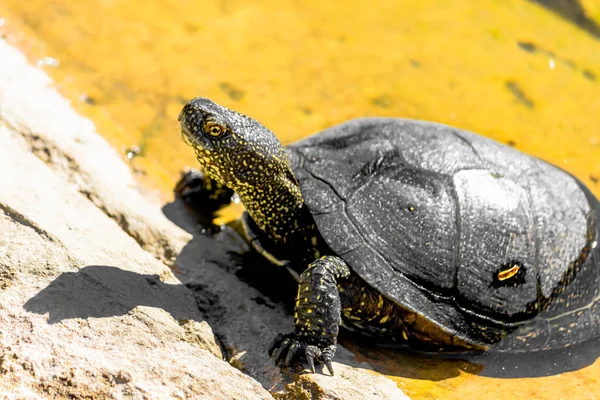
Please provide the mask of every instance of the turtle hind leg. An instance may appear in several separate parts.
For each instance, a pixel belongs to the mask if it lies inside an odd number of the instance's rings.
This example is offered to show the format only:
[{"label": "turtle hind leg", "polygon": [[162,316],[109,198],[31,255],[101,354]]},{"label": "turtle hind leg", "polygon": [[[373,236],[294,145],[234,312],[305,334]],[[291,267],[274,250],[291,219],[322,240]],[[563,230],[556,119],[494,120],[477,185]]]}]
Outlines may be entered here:
[{"label": "turtle hind leg", "polygon": [[269,353],[278,363],[282,361],[285,366],[290,365],[297,355],[304,356],[312,372],[314,372],[314,362],[324,363],[332,376],[333,374],[332,362],[337,346],[337,337],[341,320],[341,301],[337,285],[338,281],[350,277],[350,269],[341,258],[334,256],[326,256],[312,262],[309,266],[300,276],[300,282],[296,299],[294,332],[286,335],[279,335],[272,344]]},{"label": "turtle hind leg", "polygon": [[216,227],[212,222],[217,211],[226,205],[230,204],[234,191],[226,186],[221,184],[202,172],[194,169],[191,170],[182,175],[174,190],[175,193],[197,217],[200,224],[205,228],[211,231]]}]

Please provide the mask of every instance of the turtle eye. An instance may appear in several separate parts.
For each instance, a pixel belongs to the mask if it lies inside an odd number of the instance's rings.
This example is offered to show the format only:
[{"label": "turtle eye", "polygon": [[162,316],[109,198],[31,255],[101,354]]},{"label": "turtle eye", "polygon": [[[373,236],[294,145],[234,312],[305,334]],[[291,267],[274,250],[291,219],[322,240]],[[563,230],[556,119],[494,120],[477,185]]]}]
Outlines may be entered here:
[{"label": "turtle eye", "polygon": [[207,122],[204,127],[204,132],[208,135],[212,137],[218,137],[224,134],[225,130],[225,128],[221,125],[214,122]]}]

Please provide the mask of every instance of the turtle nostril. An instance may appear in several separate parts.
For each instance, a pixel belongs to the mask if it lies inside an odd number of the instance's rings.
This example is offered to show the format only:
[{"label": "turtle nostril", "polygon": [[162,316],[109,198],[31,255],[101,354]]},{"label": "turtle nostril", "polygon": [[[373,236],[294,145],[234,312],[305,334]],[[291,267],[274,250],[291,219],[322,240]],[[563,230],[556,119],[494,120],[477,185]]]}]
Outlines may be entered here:
[{"label": "turtle nostril", "polygon": [[181,132],[189,135],[190,133],[187,125],[185,119],[184,121],[182,117],[182,120],[180,120],[180,128]]},{"label": "turtle nostril", "polygon": [[181,132],[187,135],[192,135],[195,133],[196,129],[194,123],[194,118],[189,115],[189,113],[184,113],[182,112],[179,117],[179,121]]}]

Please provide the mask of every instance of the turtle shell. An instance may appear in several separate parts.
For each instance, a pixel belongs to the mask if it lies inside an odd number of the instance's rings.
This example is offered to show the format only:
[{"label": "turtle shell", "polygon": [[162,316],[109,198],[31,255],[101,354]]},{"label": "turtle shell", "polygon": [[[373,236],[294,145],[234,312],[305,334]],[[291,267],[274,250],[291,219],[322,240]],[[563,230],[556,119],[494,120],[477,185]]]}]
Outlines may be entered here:
[{"label": "turtle shell", "polygon": [[440,124],[400,119],[367,118],[349,121],[288,146],[290,161],[306,202],[325,241],[368,284],[401,307],[418,313],[455,337],[473,344],[505,350],[556,348],[580,342],[600,333],[600,259],[596,242],[599,232],[600,207],[598,201],[580,181],[557,167],[482,136]]}]

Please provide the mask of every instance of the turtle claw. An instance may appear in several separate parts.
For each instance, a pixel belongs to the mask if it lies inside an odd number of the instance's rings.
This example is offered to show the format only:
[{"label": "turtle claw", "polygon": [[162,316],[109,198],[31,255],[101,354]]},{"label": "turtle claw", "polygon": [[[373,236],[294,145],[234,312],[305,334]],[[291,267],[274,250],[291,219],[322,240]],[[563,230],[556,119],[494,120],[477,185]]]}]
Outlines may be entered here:
[{"label": "turtle claw", "polygon": [[331,361],[336,349],[336,345],[330,345],[322,349],[319,346],[306,344],[296,334],[293,333],[286,335],[279,334],[273,341],[269,349],[269,356],[274,359],[276,364],[287,367],[291,366],[296,355],[303,354],[311,372],[315,374],[315,362],[324,364],[328,371],[333,377],[334,373]]},{"label": "turtle claw", "polygon": [[332,364],[332,360],[335,354],[336,349],[336,345],[330,345],[325,348],[321,357],[322,358],[325,365],[331,376],[334,376],[334,372]]},{"label": "turtle claw", "polygon": [[283,365],[289,365],[284,361],[287,361],[287,357],[285,358],[284,359],[285,354],[290,352],[290,348],[294,345],[294,342],[288,338],[284,339],[279,348],[274,355],[274,358],[277,364],[281,364],[282,360],[283,361]]},{"label": "turtle claw", "polygon": [[333,367],[331,361],[332,360],[327,360],[326,362],[325,360],[325,365],[331,376],[334,376],[334,372]]},{"label": "turtle claw", "polygon": [[294,356],[298,350],[300,346],[297,342],[293,342],[289,347],[286,357],[284,361],[284,365],[290,365]]},{"label": "turtle claw", "polygon": [[312,373],[315,373],[314,356],[309,350],[308,347],[305,352],[305,356],[310,369]]},{"label": "turtle claw", "polygon": [[322,352],[321,351],[318,347],[311,345],[309,345],[305,347],[305,357],[310,368],[312,373],[315,373],[315,369],[314,360],[319,358]]},{"label": "turtle claw", "polygon": [[285,338],[285,335],[280,333],[274,339],[269,347],[268,352],[269,357],[271,357],[272,356],[275,349],[283,347],[281,345]]}]

